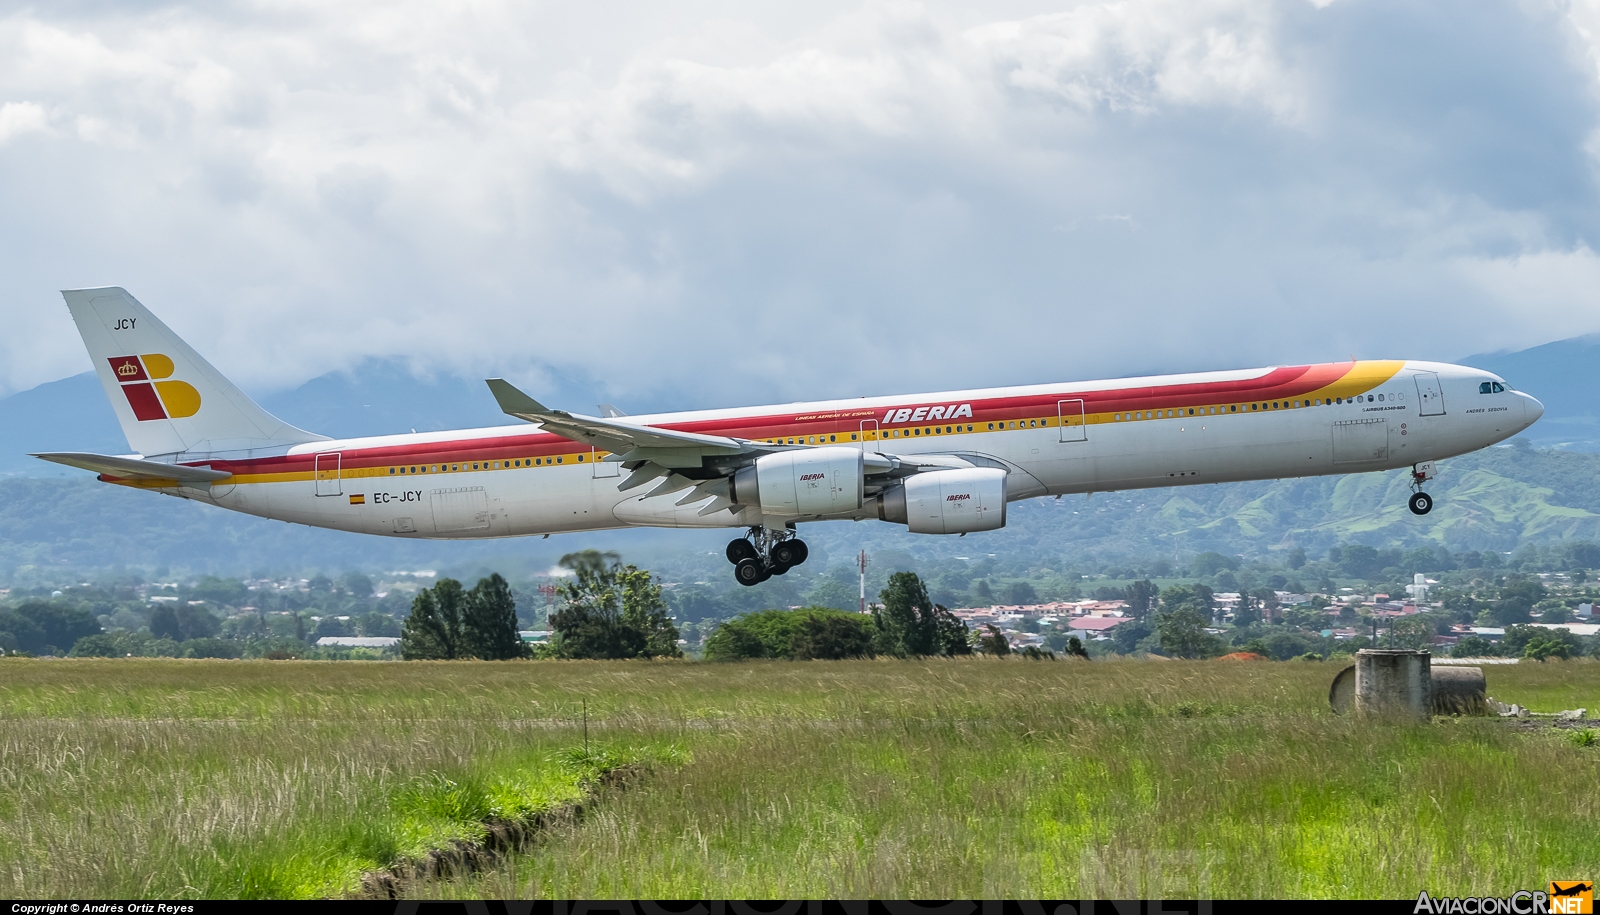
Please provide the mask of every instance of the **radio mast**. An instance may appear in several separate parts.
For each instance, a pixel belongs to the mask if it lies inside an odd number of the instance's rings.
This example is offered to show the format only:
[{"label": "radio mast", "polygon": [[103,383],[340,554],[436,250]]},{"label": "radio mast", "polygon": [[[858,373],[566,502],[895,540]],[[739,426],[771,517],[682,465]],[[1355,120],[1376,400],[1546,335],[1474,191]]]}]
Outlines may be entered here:
[{"label": "radio mast", "polygon": [[858,557],[858,566],[860,577],[859,613],[867,613],[865,599],[865,573],[867,565],[867,554],[863,548]]}]

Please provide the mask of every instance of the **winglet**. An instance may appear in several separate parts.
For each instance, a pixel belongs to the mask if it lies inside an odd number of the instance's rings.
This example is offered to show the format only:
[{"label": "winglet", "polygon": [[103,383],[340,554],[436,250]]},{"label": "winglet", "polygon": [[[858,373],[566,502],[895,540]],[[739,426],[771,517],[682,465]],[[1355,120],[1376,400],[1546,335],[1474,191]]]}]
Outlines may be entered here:
[{"label": "winglet", "polygon": [[494,378],[485,380],[501,409],[509,415],[526,419],[532,416],[549,415],[555,412],[541,404],[503,379]]}]

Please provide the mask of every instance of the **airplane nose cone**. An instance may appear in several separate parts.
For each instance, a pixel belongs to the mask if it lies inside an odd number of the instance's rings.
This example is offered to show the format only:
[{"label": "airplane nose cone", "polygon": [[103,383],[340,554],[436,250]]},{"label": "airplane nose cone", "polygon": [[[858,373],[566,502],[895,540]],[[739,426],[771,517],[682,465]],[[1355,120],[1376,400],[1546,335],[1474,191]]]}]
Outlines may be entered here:
[{"label": "airplane nose cone", "polygon": [[1530,426],[1543,416],[1545,409],[1540,401],[1526,394],[1522,394],[1525,427]]}]

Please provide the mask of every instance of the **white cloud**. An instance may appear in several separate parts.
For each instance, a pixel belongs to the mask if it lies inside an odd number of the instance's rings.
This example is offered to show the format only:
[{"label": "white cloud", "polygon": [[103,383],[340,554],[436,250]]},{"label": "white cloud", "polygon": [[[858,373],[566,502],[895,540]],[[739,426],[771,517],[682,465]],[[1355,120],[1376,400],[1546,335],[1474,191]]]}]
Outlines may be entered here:
[{"label": "white cloud", "polygon": [[31,131],[45,131],[48,127],[48,117],[42,106],[32,102],[8,102],[0,106],[0,144],[4,144],[14,136]]},{"label": "white cloud", "polygon": [[[68,285],[125,284],[248,387],[282,386],[371,355],[401,355],[443,369],[579,376],[628,401],[702,404],[1341,357],[1348,351],[1440,357],[1592,331],[1595,167],[1594,4],[1451,12],[1450,22],[1341,4],[1144,1],[1015,5],[989,21],[972,5],[881,3],[762,10],[731,4],[548,7],[484,2],[188,6],[81,13],[36,7],[0,19],[0,314],[0,389],[23,387],[83,368],[81,349],[54,290]],[[1416,333],[1414,313],[1450,316]]]}]

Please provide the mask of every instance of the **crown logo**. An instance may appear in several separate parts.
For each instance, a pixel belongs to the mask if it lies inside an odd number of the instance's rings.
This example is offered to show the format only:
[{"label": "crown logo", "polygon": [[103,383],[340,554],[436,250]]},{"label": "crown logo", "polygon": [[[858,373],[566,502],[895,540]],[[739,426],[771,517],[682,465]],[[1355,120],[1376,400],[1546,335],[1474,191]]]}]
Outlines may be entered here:
[{"label": "crown logo", "polygon": [[131,362],[123,362],[117,369],[117,373],[122,376],[135,376],[139,374],[138,367]]}]

